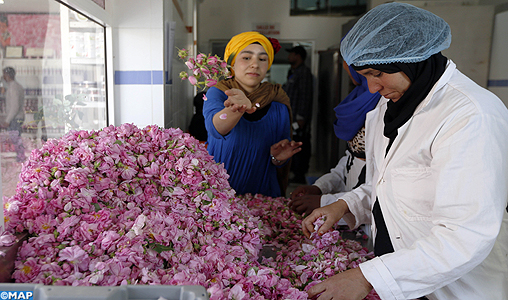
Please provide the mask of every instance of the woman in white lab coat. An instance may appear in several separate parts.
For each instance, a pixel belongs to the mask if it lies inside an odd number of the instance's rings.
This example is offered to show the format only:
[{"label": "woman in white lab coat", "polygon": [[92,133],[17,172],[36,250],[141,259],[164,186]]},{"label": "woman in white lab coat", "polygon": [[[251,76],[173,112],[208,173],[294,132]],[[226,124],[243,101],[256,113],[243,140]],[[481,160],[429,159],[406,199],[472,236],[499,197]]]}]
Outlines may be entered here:
[{"label": "woman in white lab coat", "polygon": [[313,231],[312,223],[319,217],[326,216],[325,224],[317,231],[322,234],[343,216],[352,228],[367,222],[373,222],[376,258],[361,264],[359,268],[340,273],[309,289],[309,296],[320,295],[318,299],[362,299],[373,287],[382,299],[411,299],[426,296],[430,299],[508,299],[508,215],[505,209],[508,197],[508,112],[501,100],[463,75],[452,61],[445,58],[440,52],[448,47],[451,41],[450,29],[445,21],[431,13],[408,4],[388,3],[376,7],[359,20],[341,44],[341,51],[345,61],[367,78],[371,92],[378,91],[383,97],[377,108],[366,116],[366,144],[367,176],[365,184],[345,195],[337,202],[315,210],[303,223],[304,233],[308,235]]}]

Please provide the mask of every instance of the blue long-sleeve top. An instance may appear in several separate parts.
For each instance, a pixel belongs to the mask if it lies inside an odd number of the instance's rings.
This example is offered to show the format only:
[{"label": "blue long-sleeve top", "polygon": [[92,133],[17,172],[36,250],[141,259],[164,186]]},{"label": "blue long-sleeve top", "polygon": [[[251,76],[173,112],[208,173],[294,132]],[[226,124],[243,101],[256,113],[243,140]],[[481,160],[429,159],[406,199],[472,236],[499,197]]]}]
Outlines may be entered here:
[{"label": "blue long-sleeve top", "polygon": [[266,196],[277,197],[281,196],[281,191],[277,179],[277,167],[271,162],[270,147],[281,140],[286,139],[290,140],[290,119],[287,107],[279,102],[272,102],[268,111],[262,118],[256,121],[249,121],[242,117],[236,125],[227,135],[223,136],[216,130],[213,124],[213,116],[224,108],[224,102],[227,98],[226,94],[217,88],[213,87],[206,92],[207,99],[204,103],[203,113],[208,134],[208,150],[216,162],[223,163],[230,177],[229,182],[232,188],[240,195],[248,193],[254,194],[258,193]]}]

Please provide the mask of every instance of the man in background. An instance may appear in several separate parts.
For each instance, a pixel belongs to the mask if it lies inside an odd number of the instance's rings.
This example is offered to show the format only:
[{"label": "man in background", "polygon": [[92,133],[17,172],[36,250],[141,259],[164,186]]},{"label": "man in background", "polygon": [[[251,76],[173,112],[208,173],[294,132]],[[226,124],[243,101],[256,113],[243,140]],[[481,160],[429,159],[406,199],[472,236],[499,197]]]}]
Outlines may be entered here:
[{"label": "man in background", "polygon": [[21,126],[23,123],[25,118],[24,107],[24,89],[15,79],[16,71],[11,67],[7,67],[3,69],[3,79],[5,83],[0,92],[5,95],[5,108],[6,116],[4,121],[0,123],[0,127],[8,130],[9,131],[17,131],[17,136],[12,138],[16,148],[18,161],[22,161],[25,159],[23,143],[20,137],[21,131]]},{"label": "man in background", "polygon": [[293,139],[298,142],[302,142],[301,151],[293,156],[291,166],[291,170],[294,176],[289,181],[301,184],[307,184],[305,174],[308,172],[311,153],[311,145],[310,141],[311,129],[311,121],[313,101],[313,79],[311,71],[305,64],[307,53],[303,46],[296,46],[285,51],[289,51],[288,60],[291,66],[288,73],[287,80],[283,87],[290,99],[293,121]]}]

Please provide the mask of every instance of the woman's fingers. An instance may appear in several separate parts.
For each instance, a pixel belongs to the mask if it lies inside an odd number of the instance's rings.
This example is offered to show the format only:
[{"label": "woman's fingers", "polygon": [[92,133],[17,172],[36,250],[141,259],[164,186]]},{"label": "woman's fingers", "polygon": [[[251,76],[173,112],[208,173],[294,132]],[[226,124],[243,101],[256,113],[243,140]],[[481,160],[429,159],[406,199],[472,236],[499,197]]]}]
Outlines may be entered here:
[{"label": "woman's fingers", "polygon": [[305,236],[310,237],[311,233],[314,232],[314,224],[313,224],[316,220],[322,216],[321,210],[317,209],[318,210],[315,210],[308,216],[302,221],[302,230]]},{"label": "woman's fingers", "polygon": [[226,95],[231,97],[236,96],[244,96],[245,98],[245,94],[240,89],[232,88],[233,89],[226,90],[225,93]]},{"label": "woman's fingers", "polygon": [[250,107],[252,108],[246,110],[245,112],[249,114],[255,113],[254,112],[258,109],[254,106]]}]

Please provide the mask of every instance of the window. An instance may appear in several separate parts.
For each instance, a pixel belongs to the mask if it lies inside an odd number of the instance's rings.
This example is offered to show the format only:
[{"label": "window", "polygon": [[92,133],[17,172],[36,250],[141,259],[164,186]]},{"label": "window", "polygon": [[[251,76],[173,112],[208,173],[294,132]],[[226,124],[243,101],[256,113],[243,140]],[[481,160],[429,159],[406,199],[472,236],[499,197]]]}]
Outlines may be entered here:
[{"label": "window", "polygon": [[[104,27],[56,0],[17,0],[0,3],[0,60],[1,70],[9,70],[1,84],[5,93],[0,93],[0,149],[2,192],[4,196],[11,197],[14,193],[21,164],[29,155],[32,149],[38,148],[50,138],[57,138],[72,130],[98,130],[108,125],[107,112]],[[12,111],[17,106],[16,102],[22,104],[22,110]]]},{"label": "window", "polygon": [[291,0],[291,4],[290,13],[291,16],[304,15],[327,15],[350,16],[357,16],[361,14],[366,12],[367,6],[367,0]]}]

